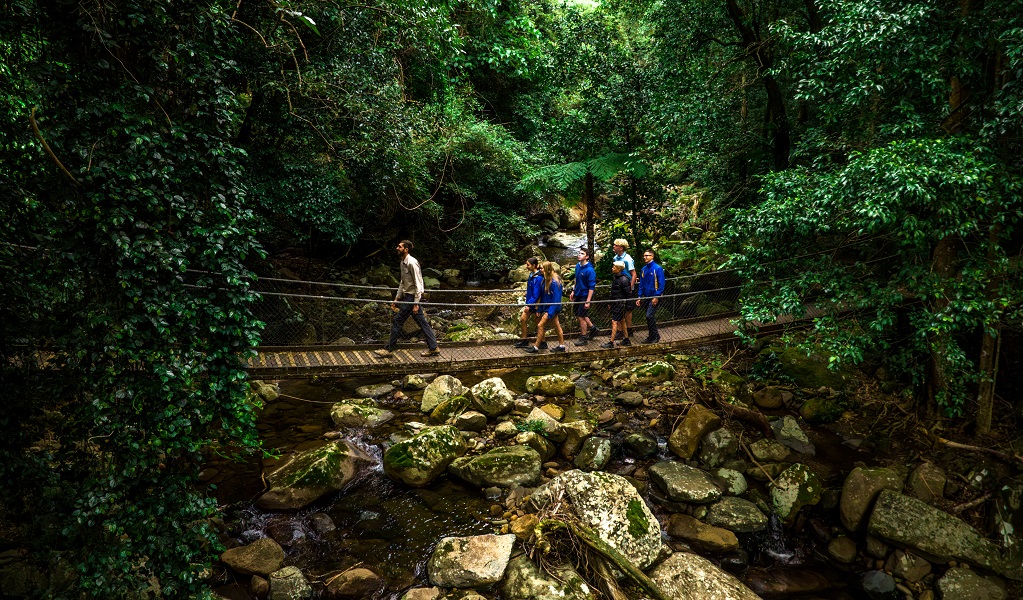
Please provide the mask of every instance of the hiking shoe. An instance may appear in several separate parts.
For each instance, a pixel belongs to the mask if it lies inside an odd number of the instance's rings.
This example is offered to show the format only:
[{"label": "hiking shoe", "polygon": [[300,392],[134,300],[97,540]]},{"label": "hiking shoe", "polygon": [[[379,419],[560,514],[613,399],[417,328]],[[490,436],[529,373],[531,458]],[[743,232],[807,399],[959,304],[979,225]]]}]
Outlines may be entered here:
[{"label": "hiking shoe", "polygon": [[539,352],[538,348],[535,346],[527,346],[529,347],[525,348],[525,352],[532,354],[535,354]]},{"label": "hiking shoe", "polygon": [[547,349],[548,347],[548,343],[545,341],[541,341],[538,347],[538,349]]},{"label": "hiking shoe", "polygon": [[381,349],[374,350],[374,356],[381,358],[390,358],[394,356],[393,352],[385,348]]},{"label": "hiking shoe", "polygon": [[596,326],[592,326],[594,327],[591,327],[586,336],[587,339],[592,340],[600,333],[600,331]]},{"label": "hiking shoe", "polygon": [[553,353],[566,353],[567,351],[566,347],[562,345],[561,345],[551,349],[552,354]]},{"label": "hiking shoe", "polygon": [[584,336],[582,336],[574,342],[574,345],[579,346],[584,346],[588,344],[588,338]]},{"label": "hiking shoe", "polygon": [[631,346],[632,344],[631,339],[629,338],[624,338],[621,343],[621,346]]},{"label": "hiking shoe", "polygon": [[659,342],[659,337],[652,337],[648,336],[642,340],[643,345],[644,344],[651,344]]},{"label": "hiking shoe", "polygon": [[439,356],[441,353],[438,347],[437,348],[429,349],[420,353],[420,356],[424,357]]},{"label": "hiking shoe", "polygon": [[618,332],[616,335],[615,340],[620,340],[624,339],[624,335],[622,332]]},{"label": "hiking shoe", "polygon": [[615,347],[614,343],[610,341],[601,345],[600,347],[604,349],[611,349]]},{"label": "hiking shoe", "polygon": [[530,342],[526,339],[522,339],[518,341],[514,344],[515,349],[516,348],[525,348],[529,346]]}]

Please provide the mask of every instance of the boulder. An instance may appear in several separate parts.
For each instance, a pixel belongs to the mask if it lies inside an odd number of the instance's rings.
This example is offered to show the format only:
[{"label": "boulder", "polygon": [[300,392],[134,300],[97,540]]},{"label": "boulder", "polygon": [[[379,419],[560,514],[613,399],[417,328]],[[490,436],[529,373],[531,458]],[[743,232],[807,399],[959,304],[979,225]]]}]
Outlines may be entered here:
[{"label": "boulder", "polygon": [[757,441],[750,445],[750,451],[759,462],[779,462],[785,460],[791,451],[789,448],[774,440],[765,438]]},{"label": "boulder", "polygon": [[630,370],[632,382],[642,385],[646,385],[673,380],[676,374],[676,370],[674,366],[667,362],[663,361],[653,361],[635,367]]},{"label": "boulder", "polygon": [[897,548],[888,558],[885,564],[885,570],[892,573],[894,575],[912,583],[918,582],[931,573],[932,568],[930,562],[909,552]]},{"label": "boulder", "polygon": [[409,439],[392,444],[384,453],[383,462],[384,471],[391,477],[414,487],[420,487],[427,484],[443,472],[453,460],[465,452],[466,446],[464,439],[457,429],[448,425],[427,427]]},{"label": "boulder", "polygon": [[470,409],[472,402],[466,395],[457,395],[443,401],[434,408],[430,415],[430,421],[437,424],[448,424],[453,423],[455,418]]},{"label": "boulder", "polygon": [[507,276],[508,281],[515,283],[520,283],[528,281],[530,273],[527,267],[523,264],[508,271]]},{"label": "boulder", "polygon": [[854,380],[854,371],[850,369],[830,370],[828,357],[820,355],[807,356],[805,352],[795,347],[789,348],[771,348],[777,357],[781,375],[786,376],[799,387],[815,389],[822,387],[827,387],[837,390],[843,389]]},{"label": "boulder", "polygon": [[795,418],[787,415],[772,422],[771,426],[777,440],[782,444],[798,452],[813,456],[815,453],[815,448],[798,424]]},{"label": "boulder", "polygon": [[721,465],[738,451],[738,440],[729,430],[722,428],[707,433],[702,440],[699,449],[699,460],[706,467],[717,467]]},{"label": "boulder", "polygon": [[922,501],[885,488],[880,492],[867,526],[868,532],[876,537],[907,548],[933,562],[962,561],[1005,575],[1014,579],[1020,578],[1020,568],[1018,564],[1009,564],[1004,559],[999,548],[962,520],[930,506]]},{"label": "boulder", "polygon": [[784,520],[792,520],[802,507],[816,505],[821,499],[823,487],[820,481],[812,471],[805,465],[796,463],[781,473],[776,479],[770,491],[771,505],[773,511]]},{"label": "boulder", "polygon": [[288,566],[269,574],[269,600],[307,600],[313,598],[313,589],[299,568],[294,566]]},{"label": "boulder", "polygon": [[895,471],[885,468],[872,468],[858,467],[853,469],[847,477],[843,485],[840,502],[840,517],[843,524],[849,531],[858,531],[865,523],[873,503],[881,490],[901,491],[903,485],[902,478]]},{"label": "boulder", "polygon": [[567,439],[567,432],[563,427],[561,423],[555,419],[547,412],[539,408],[534,407],[527,417],[519,424],[527,424],[527,430],[534,431],[543,435],[553,441],[560,443]]},{"label": "boulder", "polygon": [[706,518],[708,524],[724,528],[737,533],[749,533],[766,530],[768,523],[768,517],[762,513],[756,505],[749,501],[738,497],[726,496],[709,507]]},{"label": "boulder", "polygon": [[864,573],[861,577],[861,587],[870,600],[887,600],[892,597],[896,589],[896,583],[894,579],[890,574],[877,570],[872,570]]},{"label": "boulder", "polygon": [[713,502],[721,497],[721,490],[713,478],[702,470],[673,461],[662,461],[655,464],[648,469],[650,477],[666,494],[670,500],[677,502],[684,502],[698,504],[705,504]]},{"label": "boulder", "polygon": [[591,421],[587,420],[579,420],[561,424],[561,428],[565,435],[565,438],[560,451],[561,456],[567,459],[574,457],[586,439],[593,434],[595,427]]},{"label": "boulder", "polygon": [[625,449],[628,454],[636,458],[642,459],[656,454],[658,450],[658,443],[656,438],[646,433],[640,432],[636,432],[624,436],[623,443]]},{"label": "boulder", "polygon": [[758,596],[732,575],[718,568],[710,561],[695,554],[684,552],[676,552],[661,563],[649,573],[650,578],[671,600],[761,600]]},{"label": "boulder", "polygon": [[703,436],[709,431],[718,428],[721,421],[720,417],[710,410],[698,404],[694,404],[689,410],[684,420],[673,432],[668,441],[669,448],[679,457],[687,460],[693,457]]},{"label": "boulder", "polygon": [[558,501],[565,503],[562,510],[570,510],[580,523],[594,531],[597,536],[619,552],[627,559],[641,569],[650,566],[659,555],[661,548],[660,525],[635,488],[623,477],[603,472],[587,473],[576,469],[558,475],[555,479],[534,491],[531,502],[539,510]]},{"label": "boulder", "polygon": [[554,444],[543,435],[532,431],[525,431],[517,433],[514,440],[517,445],[531,448],[538,453],[542,461],[547,461],[554,455],[556,448]]},{"label": "boulder", "polygon": [[487,416],[480,412],[471,410],[458,415],[455,419],[453,425],[461,431],[479,432],[485,429],[487,424]]},{"label": "boulder", "polygon": [[837,396],[819,396],[810,397],[800,406],[799,413],[803,420],[809,423],[822,424],[831,423],[839,419],[843,413],[844,409]]},{"label": "boulder", "polygon": [[546,396],[562,396],[573,395],[575,391],[575,383],[566,376],[558,374],[550,374],[546,375],[534,376],[528,378],[526,382],[526,389],[529,394],[538,394]]},{"label": "boulder", "polygon": [[455,459],[448,468],[449,472],[463,480],[482,488],[489,487],[512,488],[516,486],[531,486],[536,484],[540,477],[542,458],[533,448],[517,445],[496,448],[482,455]]},{"label": "boulder", "polygon": [[775,409],[783,407],[783,390],[774,386],[769,386],[753,392],[753,401],[758,407],[766,409]]},{"label": "boulder", "polygon": [[229,549],[222,553],[220,560],[235,572],[244,575],[259,575],[266,576],[282,568],[285,555],[283,548],[273,540],[266,537],[247,545]]},{"label": "boulder", "polygon": [[330,578],[324,588],[321,597],[327,600],[359,600],[372,597],[383,585],[383,579],[371,570],[364,568],[354,568]]},{"label": "boulder", "polygon": [[751,399],[750,389],[748,384],[743,378],[723,370],[717,370],[712,373],[711,378],[722,390],[730,402],[742,405],[748,405]]},{"label": "boulder", "polygon": [[578,235],[566,232],[558,231],[549,237],[546,242],[548,248],[566,249],[578,242]]},{"label": "boulder", "polygon": [[519,432],[515,424],[509,421],[503,421],[505,422],[498,423],[494,430],[495,438],[498,440],[506,440],[515,437]]},{"label": "boulder", "polygon": [[745,493],[748,488],[748,483],[742,473],[731,469],[721,468],[712,473],[717,479],[724,494],[735,496],[739,496]]},{"label": "boulder", "polygon": [[929,462],[924,462],[916,467],[910,474],[907,483],[907,492],[911,495],[929,503],[943,497],[947,477],[945,471],[940,467]]},{"label": "boulder", "polygon": [[405,390],[424,390],[428,385],[427,378],[420,374],[406,374],[401,380],[401,387]]},{"label": "boulder", "polygon": [[395,417],[394,413],[388,410],[378,408],[372,401],[351,399],[342,401],[333,405],[331,409],[331,417],[335,424],[342,427],[359,428],[372,428],[387,423]]},{"label": "boulder", "polygon": [[845,535],[835,536],[828,544],[827,552],[830,557],[840,563],[849,564],[855,561],[858,552],[856,542]]},{"label": "boulder", "polygon": [[634,407],[643,405],[643,396],[639,392],[631,391],[621,392],[616,398],[616,401],[625,406]]},{"label": "boulder", "polygon": [[454,377],[449,375],[440,375],[427,385],[423,393],[421,404],[421,411],[425,413],[430,413],[440,404],[446,400],[456,396],[462,396],[466,394],[466,390],[461,381]]},{"label": "boulder", "polygon": [[429,581],[433,585],[443,587],[473,588],[490,586],[502,579],[509,561],[516,537],[510,534],[496,535],[491,534],[465,537],[445,537],[437,544],[428,562]]},{"label": "boulder", "polygon": [[1004,600],[1009,597],[1003,586],[995,579],[983,576],[971,570],[963,568],[951,568],[937,582],[936,586],[941,595],[941,600]]},{"label": "boulder", "polygon": [[514,405],[514,398],[502,379],[496,377],[485,380],[471,387],[471,393],[474,405],[480,412],[489,417],[496,417],[510,412]]},{"label": "boulder", "polygon": [[553,598],[561,600],[593,600],[595,597],[589,587],[579,574],[569,565],[554,567],[552,573],[542,571],[523,553],[510,560],[505,572],[505,577],[500,589],[502,597],[506,600],[533,600]]},{"label": "boulder", "polygon": [[583,444],[573,463],[575,467],[584,471],[597,471],[603,469],[611,458],[612,448],[611,442],[608,438],[590,437]]},{"label": "boulder", "polygon": [[279,387],[275,384],[268,384],[259,380],[254,380],[251,384],[255,392],[264,402],[268,403],[276,401],[280,396]]},{"label": "boulder", "polygon": [[366,468],[376,463],[375,458],[344,440],[334,440],[314,449],[295,454],[282,466],[265,477],[270,489],[255,502],[262,509],[276,510],[297,509],[308,505],[324,495],[342,490]]},{"label": "boulder", "polygon": [[737,537],[732,531],[706,524],[692,517],[682,514],[672,514],[669,519],[667,530],[668,535],[684,541],[692,548],[698,552],[716,554],[721,554],[735,550],[740,547]]},{"label": "boulder", "polygon": [[361,386],[355,389],[355,394],[360,398],[371,398],[375,399],[391,393],[395,390],[394,386],[385,383],[383,384],[377,384]]},{"label": "boulder", "polygon": [[401,598],[401,600],[442,600],[443,595],[443,589],[436,587],[431,587],[427,588],[421,587],[409,589]]}]

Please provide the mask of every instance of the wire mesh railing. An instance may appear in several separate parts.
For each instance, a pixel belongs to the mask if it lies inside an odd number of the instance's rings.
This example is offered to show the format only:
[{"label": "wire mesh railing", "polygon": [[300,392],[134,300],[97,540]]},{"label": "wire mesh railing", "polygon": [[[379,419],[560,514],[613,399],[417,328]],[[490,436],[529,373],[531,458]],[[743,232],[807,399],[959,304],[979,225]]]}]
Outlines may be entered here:
[{"label": "wire mesh railing", "polygon": [[[252,285],[261,298],[253,307],[254,314],[265,323],[262,346],[379,345],[388,341],[393,315],[391,305],[396,289],[391,287],[351,286],[274,278],[259,278]],[[476,342],[520,337],[520,313],[524,305],[524,289],[467,290],[428,290],[420,303],[440,342]],[[743,281],[735,271],[722,271],[693,276],[669,278],[658,302],[657,321],[661,325],[735,314]],[[610,326],[613,303],[623,303],[627,314],[631,312],[633,328],[646,331],[645,311],[636,305],[636,298],[610,301],[608,285],[598,287],[590,304],[589,317],[597,327],[606,332]],[[571,287],[568,283],[559,318],[565,335],[571,338],[579,333],[579,324],[568,296]],[[422,333],[412,318],[405,322],[401,342],[421,341]],[[535,336],[535,320],[530,319],[528,335]]]}]

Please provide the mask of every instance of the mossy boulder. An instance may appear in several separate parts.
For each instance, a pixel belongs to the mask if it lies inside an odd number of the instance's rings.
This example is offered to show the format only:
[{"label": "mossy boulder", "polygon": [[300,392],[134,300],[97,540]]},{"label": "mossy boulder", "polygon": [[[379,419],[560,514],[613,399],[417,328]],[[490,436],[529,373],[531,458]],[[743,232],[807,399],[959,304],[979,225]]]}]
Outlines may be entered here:
[{"label": "mossy boulder", "polygon": [[721,370],[716,370],[711,375],[711,379],[725,394],[729,401],[742,405],[747,405],[751,402],[752,398],[749,385],[744,379],[732,373]]},{"label": "mossy boulder", "polygon": [[496,448],[482,455],[458,458],[452,462],[448,468],[450,473],[465,481],[482,488],[491,487],[511,488],[519,485],[526,486],[535,485],[540,478],[542,458],[533,448],[517,445]]},{"label": "mossy boulder", "polygon": [[590,437],[583,444],[573,463],[575,467],[584,471],[595,471],[603,469],[607,464],[611,457],[612,448],[611,441],[606,438]]},{"label": "mossy boulder", "polygon": [[669,438],[668,443],[670,449],[681,458],[688,460],[693,457],[704,435],[710,431],[719,427],[721,420],[714,412],[698,404],[694,404],[689,410],[682,422],[673,432]]},{"label": "mossy boulder", "polygon": [[571,565],[552,566],[550,572],[541,569],[534,564],[526,554],[520,554],[509,561],[500,590],[502,597],[508,600],[531,600],[553,598],[560,600],[592,600],[596,597],[585,581]]},{"label": "mossy boulder", "polygon": [[313,589],[300,569],[295,566],[287,566],[269,575],[269,600],[310,600],[313,596]]},{"label": "mossy boulder", "polygon": [[511,337],[515,337],[495,332],[491,327],[474,325],[466,327],[454,327],[445,333],[445,338],[449,341],[455,342],[472,341],[486,341]]},{"label": "mossy boulder", "polygon": [[781,375],[789,379],[796,385],[802,388],[818,389],[823,386],[838,390],[844,389],[854,381],[854,370],[846,368],[835,370],[829,369],[829,361],[826,356],[815,354],[809,356],[802,350],[796,347],[789,347],[785,348],[773,347],[766,350],[774,353],[777,358]]},{"label": "mossy boulder", "polygon": [[528,393],[544,395],[545,396],[560,396],[573,395],[575,391],[575,383],[566,376],[558,374],[547,374],[549,375],[533,376],[528,378],[526,382],[526,389]]},{"label": "mossy boulder", "polygon": [[523,431],[517,433],[514,437],[515,443],[520,446],[525,446],[533,449],[540,455],[541,461],[547,461],[553,456],[557,449],[555,445],[543,435],[534,431]]},{"label": "mossy boulder", "polygon": [[856,467],[847,476],[842,489],[839,508],[842,524],[850,531],[856,532],[865,524],[873,504],[881,490],[901,491],[903,487],[903,480],[899,473],[887,468],[876,468]]},{"label": "mossy boulder", "polygon": [[768,518],[754,503],[738,497],[726,496],[709,507],[706,519],[708,524],[724,528],[737,533],[751,533],[766,530],[768,523]]},{"label": "mossy boulder", "polygon": [[384,471],[393,478],[413,487],[425,486],[443,472],[453,460],[465,452],[466,446],[464,439],[457,429],[448,425],[443,425],[425,428],[409,439],[392,444],[384,454],[383,461]]},{"label": "mossy boulder", "polygon": [[489,417],[496,417],[508,413],[514,407],[514,397],[502,379],[495,377],[482,381],[471,388],[471,392],[473,403],[479,411]]},{"label": "mossy boulder", "polygon": [[710,561],[698,555],[686,552],[677,552],[665,560],[649,573],[651,580],[665,593],[666,597],[679,600],[760,600],[760,597],[732,575],[716,566]]},{"label": "mossy boulder", "polygon": [[306,506],[326,494],[342,490],[364,470],[376,462],[373,457],[344,440],[334,440],[314,449],[295,454],[282,466],[266,476],[270,489],[255,502],[261,508],[275,510],[297,509]]},{"label": "mossy boulder", "polygon": [[363,399],[352,399],[339,402],[331,407],[331,418],[336,425],[344,427],[361,428],[372,428],[386,423],[394,419],[394,413],[388,410],[378,408],[373,400]]},{"label": "mossy boulder", "polygon": [[659,523],[635,488],[624,477],[604,472],[589,473],[578,470],[571,470],[558,475],[555,479],[534,491],[531,501],[535,508],[540,510],[552,503],[559,502],[583,525],[594,531],[597,536],[619,552],[627,559],[641,569],[645,569],[653,563],[661,551],[661,535]]},{"label": "mossy boulder", "polygon": [[699,469],[674,461],[661,461],[651,466],[648,470],[650,477],[671,501],[698,504],[705,504],[713,502],[720,498],[722,494],[721,490],[714,479],[707,473]]},{"label": "mossy boulder", "polygon": [[465,588],[487,587],[502,580],[516,539],[514,535],[495,535],[491,534],[465,537],[448,537],[441,539],[434,549],[428,562],[429,582],[434,586]]},{"label": "mossy boulder", "polygon": [[430,382],[424,390],[421,405],[421,411],[425,413],[430,413],[441,403],[455,396],[464,396],[467,390],[460,380],[450,375],[440,375]]},{"label": "mossy boulder", "polygon": [[281,568],[285,557],[285,553],[282,547],[275,541],[269,538],[261,538],[247,545],[229,549],[221,555],[220,560],[234,572],[243,575],[258,575],[267,576]]},{"label": "mossy boulder", "polygon": [[813,506],[820,502],[823,491],[823,486],[815,474],[805,465],[797,463],[791,466],[780,474],[775,480],[770,492],[772,510],[781,518],[785,520],[792,520],[803,506]]},{"label": "mossy boulder", "polygon": [[843,407],[838,398],[829,396],[815,396],[806,400],[800,408],[800,415],[806,422],[820,424],[832,423],[840,418],[844,411]]},{"label": "mossy boulder", "polygon": [[631,373],[635,382],[642,385],[665,382],[673,380],[676,374],[676,368],[670,363],[663,361],[653,361],[635,367],[631,369]]},{"label": "mossy boulder", "polygon": [[468,410],[473,406],[471,401],[466,395],[458,395],[443,401],[430,413],[430,418],[431,422],[441,424],[447,424],[452,422],[457,417]]}]

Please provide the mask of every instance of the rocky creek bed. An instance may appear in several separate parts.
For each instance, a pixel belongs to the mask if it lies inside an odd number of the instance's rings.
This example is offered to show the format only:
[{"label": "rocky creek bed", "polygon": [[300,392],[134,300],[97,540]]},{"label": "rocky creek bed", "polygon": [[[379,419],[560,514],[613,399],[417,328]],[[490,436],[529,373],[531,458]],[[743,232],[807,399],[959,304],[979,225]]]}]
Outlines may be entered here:
[{"label": "rocky creek bed", "polygon": [[[281,449],[281,456],[244,465],[211,459],[202,476],[229,508],[223,538],[228,548],[216,573],[215,593],[224,598],[528,599],[597,597],[697,599],[798,598],[894,598],[973,600],[1020,597],[1021,566],[1011,530],[1019,522],[1022,487],[1001,465],[956,456],[924,457],[897,452],[866,423],[853,423],[851,407],[864,404],[879,385],[857,373],[835,374],[815,368],[812,359],[782,361],[785,385],[773,380],[750,381],[709,365],[708,356],[675,354],[654,361],[635,359],[582,363],[563,369],[501,370],[450,375],[410,374],[397,381],[286,381],[253,385],[266,404],[258,426],[267,448]],[[959,498],[982,497],[998,522],[973,523]]]}]

